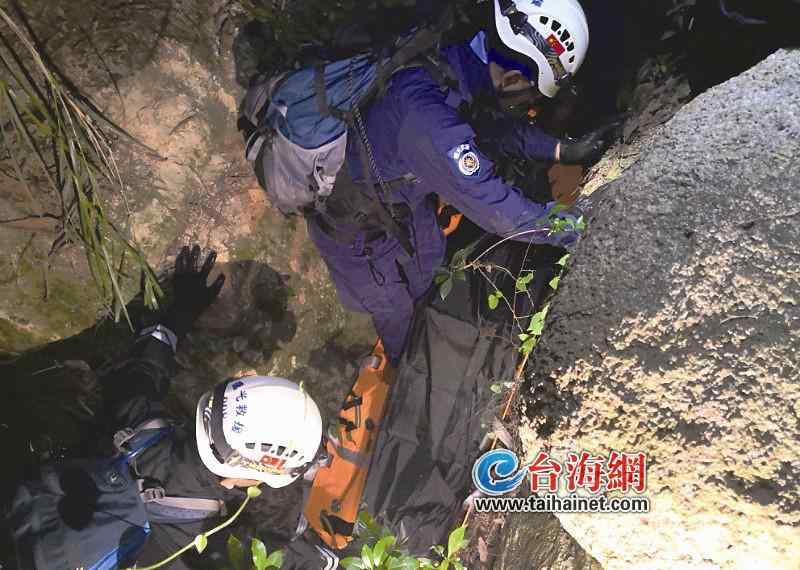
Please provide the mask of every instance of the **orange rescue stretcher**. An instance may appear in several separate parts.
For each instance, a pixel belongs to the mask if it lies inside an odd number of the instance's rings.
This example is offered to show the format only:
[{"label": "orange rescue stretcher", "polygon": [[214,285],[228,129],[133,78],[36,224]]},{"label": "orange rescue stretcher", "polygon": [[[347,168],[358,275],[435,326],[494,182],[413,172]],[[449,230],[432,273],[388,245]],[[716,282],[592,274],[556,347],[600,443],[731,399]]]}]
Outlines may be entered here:
[{"label": "orange rescue stretcher", "polygon": [[319,470],[314,480],[304,511],[309,524],[329,547],[340,550],[350,542],[357,517],[368,472],[370,457],[378,435],[390,386],[388,381],[387,362],[382,345],[379,340],[370,356],[365,359],[358,376],[339,412],[337,436],[328,438],[327,449],[331,462]]}]

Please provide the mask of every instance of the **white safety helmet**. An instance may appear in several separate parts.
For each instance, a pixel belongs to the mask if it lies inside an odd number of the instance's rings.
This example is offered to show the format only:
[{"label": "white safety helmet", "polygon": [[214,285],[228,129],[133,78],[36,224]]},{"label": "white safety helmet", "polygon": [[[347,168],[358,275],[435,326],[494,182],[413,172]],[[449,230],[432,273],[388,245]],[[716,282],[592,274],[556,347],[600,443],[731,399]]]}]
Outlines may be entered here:
[{"label": "white safety helmet", "polygon": [[296,384],[286,379],[266,376],[251,376],[224,381],[201,397],[196,410],[196,436],[200,457],[207,468],[220,477],[259,480],[274,488],[284,487],[303,475],[314,463],[322,442],[322,421],[318,407],[311,397]]},{"label": "white safety helmet", "polygon": [[589,43],[589,30],[585,14],[578,0],[493,0],[494,7],[493,14],[496,36],[491,48],[517,61],[521,59],[530,65],[531,60],[536,65],[532,70],[537,76],[528,76],[540,92],[550,98],[555,97],[561,87],[569,83],[585,59]]}]

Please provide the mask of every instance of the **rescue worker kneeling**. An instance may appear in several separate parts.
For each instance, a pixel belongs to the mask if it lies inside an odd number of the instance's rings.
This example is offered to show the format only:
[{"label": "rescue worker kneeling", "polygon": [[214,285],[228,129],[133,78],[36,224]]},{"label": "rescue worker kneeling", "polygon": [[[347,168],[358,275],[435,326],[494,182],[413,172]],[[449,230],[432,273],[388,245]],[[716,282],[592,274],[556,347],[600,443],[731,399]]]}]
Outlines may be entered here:
[{"label": "rescue worker kneeling", "polygon": [[[292,484],[312,475],[317,465],[326,458],[321,414],[314,400],[296,384],[283,378],[254,376],[225,380],[202,396],[197,405],[194,423],[168,416],[164,403],[172,379],[177,345],[198,317],[215,299],[225,283],[221,274],[209,288],[206,283],[217,256],[212,252],[200,268],[200,247],[184,247],[177,258],[174,282],[175,301],[160,324],[142,331],[130,358],[102,378],[109,436],[121,454],[111,462],[92,459],[43,466],[41,479],[24,483],[17,494],[10,518],[21,568],[123,568],[137,564],[140,568],[163,560],[220,522],[244,501],[247,486],[261,485],[263,496],[251,503],[231,529],[237,535],[237,525],[266,502],[282,501],[280,517],[258,515],[255,528],[286,526],[277,538],[286,543],[284,568],[335,568],[338,560],[307,527],[302,516],[304,490]],[[219,568],[226,563],[224,544],[229,532],[220,532],[210,538],[208,548],[200,555],[193,549],[166,565],[170,568]]]},{"label": "rescue worker kneeling", "polygon": [[[479,146],[476,131],[461,110],[486,104],[499,109],[528,108],[531,103],[552,98],[577,72],[588,50],[588,23],[578,0],[545,3],[510,0],[489,1],[491,22],[471,40],[443,48],[436,56],[440,68],[449,69],[456,84],[444,87],[427,66],[411,66],[396,72],[388,82],[386,93],[364,110],[363,126],[350,131],[343,164],[324,211],[306,213],[309,235],[326,263],[342,304],[349,310],[369,313],[392,364],[398,362],[405,346],[415,305],[431,287],[435,270],[445,258],[445,240],[437,223],[435,194],[487,232],[528,242],[568,247],[578,238],[575,231],[551,232],[549,216],[555,216],[555,204],[536,203],[499,176],[494,164]],[[506,154],[529,160],[581,164],[592,163],[612,143],[616,126],[605,126],[577,140],[560,140],[521,120],[499,116],[490,137]],[[394,230],[380,215],[382,208],[357,208],[358,200],[373,193],[370,179],[383,180],[390,196],[384,199],[397,213]],[[557,58],[550,55],[551,45],[556,45]]]}]

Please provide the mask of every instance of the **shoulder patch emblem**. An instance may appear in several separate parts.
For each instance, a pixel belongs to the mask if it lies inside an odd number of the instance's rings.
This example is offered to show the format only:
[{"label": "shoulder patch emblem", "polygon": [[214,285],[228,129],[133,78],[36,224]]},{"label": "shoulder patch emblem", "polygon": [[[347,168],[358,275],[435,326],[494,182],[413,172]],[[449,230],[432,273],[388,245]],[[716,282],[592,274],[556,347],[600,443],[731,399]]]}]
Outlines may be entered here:
[{"label": "shoulder patch emblem", "polygon": [[471,176],[478,172],[480,168],[480,163],[479,158],[476,152],[472,150],[469,144],[462,144],[450,150],[449,154],[456,163],[461,174],[467,176]]},{"label": "shoulder patch emblem", "polygon": [[472,151],[468,151],[461,156],[458,163],[459,171],[466,176],[470,176],[476,173],[480,167],[480,163],[477,155]]}]

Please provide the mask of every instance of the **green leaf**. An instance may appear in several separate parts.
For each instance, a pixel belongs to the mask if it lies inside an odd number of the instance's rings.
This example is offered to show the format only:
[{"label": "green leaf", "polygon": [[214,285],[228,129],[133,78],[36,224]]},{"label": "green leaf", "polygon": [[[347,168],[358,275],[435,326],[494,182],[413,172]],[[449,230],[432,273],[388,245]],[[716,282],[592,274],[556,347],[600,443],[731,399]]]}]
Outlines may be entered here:
[{"label": "green leaf", "polygon": [[227,546],[228,559],[233,566],[235,570],[246,570],[246,552],[244,546],[235,535],[231,534],[228,537],[226,546]]},{"label": "green leaf", "polygon": [[391,550],[391,548],[396,542],[395,536],[386,536],[379,540],[372,550],[372,555],[375,566],[380,566],[385,556],[387,549]]},{"label": "green leaf", "polygon": [[282,551],[278,550],[270,554],[267,559],[267,568],[281,568],[283,564],[284,555]]},{"label": "green leaf", "polygon": [[195,537],[194,541],[194,545],[198,553],[202,553],[207,546],[208,542],[207,536],[204,534],[200,534]]},{"label": "green leaf", "polygon": [[516,283],[516,292],[523,292],[527,290],[527,286],[532,280],[535,274],[531,271],[525,275],[517,278]]},{"label": "green leaf", "polygon": [[395,558],[390,561],[388,565],[388,570],[419,570],[419,562],[415,558],[408,555],[402,555],[398,558]]},{"label": "green leaf", "polygon": [[453,278],[449,278],[441,284],[439,292],[442,300],[445,300],[451,291],[453,286]]},{"label": "green leaf", "polygon": [[254,485],[247,488],[247,496],[252,499],[255,498],[259,497],[262,493],[262,492],[258,487],[258,485]]},{"label": "green leaf", "polygon": [[502,390],[502,386],[498,383],[494,383],[490,385],[490,390],[495,394],[500,394]]},{"label": "green leaf", "polygon": [[450,278],[452,274],[449,271],[437,269],[437,271],[434,277],[434,283],[438,286],[440,285]]},{"label": "green leaf", "polygon": [[456,279],[461,281],[465,281],[467,280],[466,273],[464,270],[459,270],[454,273]]},{"label": "green leaf", "polygon": [[451,532],[451,533],[448,539],[448,557],[454,556],[458,551],[462,549],[466,542],[465,537],[466,526],[462,525]]},{"label": "green leaf", "polygon": [[488,296],[487,301],[488,305],[491,310],[496,309],[499,304],[500,299],[504,297],[503,293],[499,289],[495,289],[495,291]]},{"label": "green leaf", "polygon": [[348,557],[340,560],[340,565],[346,570],[365,570],[361,557]]},{"label": "green leaf", "polygon": [[479,240],[476,240],[464,248],[456,252],[453,256],[451,262],[451,267],[455,269],[462,268],[467,264],[467,259],[472,252],[475,248]]},{"label": "green leaf", "polygon": [[372,561],[371,550],[368,544],[363,544],[361,554],[364,568],[369,569],[373,568]]},{"label": "green leaf", "polygon": [[541,334],[543,330],[546,317],[549,310],[549,304],[548,304],[533,316],[530,323],[528,327],[528,331],[532,334],[537,336]]},{"label": "green leaf", "polygon": [[532,351],[535,346],[536,342],[536,337],[532,336],[524,342],[519,349],[522,354],[528,354]]},{"label": "green leaf", "polygon": [[550,288],[554,289],[555,290],[558,286],[560,281],[560,277],[559,276],[555,276],[550,280],[549,284]]},{"label": "green leaf", "polygon": [[564,267],[567,261],[570,257],[570,253],[566,253],[568,254],[564,254],[557,262],[557,265]]},{"label": "green leaf", "polygon": [[362,511],[359,513],[358,520],[359,524],[365,529],[367,535],[371,535],[376,537],[384,535],[384,530],[371,516],[367,511]]},{"label": "green leaf", "polygon": [[528,330],[531,334],[537,336],[542,334],[543,328],[544,319],[537,313],[531,320]]},{"label": "green leaf", "polygon": [[251,551],[253,564],[257,570],[265,570],[267,567],[267,552],[266,547],[263,542],[255,538],[251,539]]},{"label": "green leaf", "polygon": [[448,559],[444,559],[438,567],[438,570],[448,570],[450,565],[450,560]]}]

